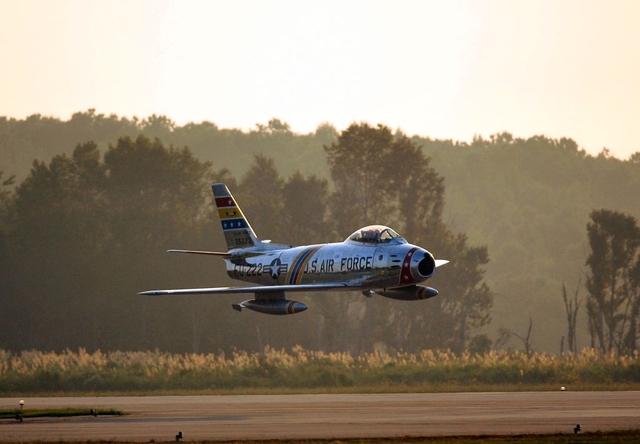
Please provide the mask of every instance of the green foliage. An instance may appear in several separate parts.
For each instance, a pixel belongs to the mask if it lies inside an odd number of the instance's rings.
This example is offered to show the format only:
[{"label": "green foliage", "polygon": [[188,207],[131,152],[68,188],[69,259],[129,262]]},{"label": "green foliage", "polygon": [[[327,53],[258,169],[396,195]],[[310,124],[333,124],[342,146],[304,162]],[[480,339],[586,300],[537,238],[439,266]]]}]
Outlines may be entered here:
[{"label": "green foliage", "polygon": [[588,235],[591,252],[587,260],[590,273],[587,278],[587,286],[590,296],[587,302],[587,307],[592,346],[596,344],[603,353],[608,353],[614,350],[621,354],[638,352],[637,340],[640,336],[639,322],[640,318],[640,229],[634,216],[608,210],[598,210],[590,214],[591,220],[587,226]]},{"label": "green foliage", "polygon": [[238,200],[259,237],[261,233],[267,233],[277,239],[283,239],[286,231],[285,222],[281,216],[284,212],[282,189],[284,182],[277,170],[273,159],[261,154],[255,156],[253,164],[243,176],[238,191],[233,194]]},{"label": "green foliage", "polygon": [[286,241],[294,245],[316,244],[332,238],[331,223],[327,219],[329,200],[329,182],[314,175],[307,178],[297,171],[288,178],[282,189],[283,205],[285,209],[283,223],[286,228]]},{"label": "green foliage", "polygon": [[[96,349],[102,347],[148,348],[164,342],[166,347],[182,348],[189,345],[169,344],[175,337],[170,330],[182,327],[171,316],[172,301],[151,306],[135,295],[140,286],[162,283],[163,279],[176,265],[157,254],[176,244],[199,246],[210,242],[209,231],[212,217],[207,190],[214,176],[210,165],[196,160],[188,150],[165,147],[140,135],[135,141],[126,137],[107,150],[103,161],[96,144],[79,144],[70,158],[64,154],[54,157],[49,165],[36,161],[30,175],[17,187],[13,204],[14,220],[3,252],[11,258],[10,267],[0,270],[6,286],[2,296],[1,324],[12,335],[3,334],[0,342],[15,349],[81,347]],[[196,274],[182,265],[185,275],[197,281]],[[206,316],[205,306],[196,302],[193,307]],[[198,322],[191,322],[187,331],[195,329]]]},{"label": "green foliage", "polygon": [[[274,119],[251,130],[223,129],[208,121],[180,126],[164,115],[130,119],[88,111],[74,114],[68,121],[37,115],[21,120],[0,117],[0,161],[4,182],[15,175],[17,180],[0,187],[0,346],[17,350],[34,347],[61,349],[65,346],[110,349],[160,348],[171,351],[233,349],[260,350],[264,344],[288,348],[298,343],[327,350],[346,350],[355,342],[357,349],[385,348],[417,350],[435,342],[458,350],[460,343],[485,349],[479,338],[494,338],[501,327],[522,332],[530,318],[534,319],[533,348],[557,351],[566,322],[559,291],[563,283],[575,288],[589,250],[584,228],[593,208],[607,208],[640,218],[640,173],[637,153],[625,162],[607,155],[589,156],[572,139],[520,138],[504,133],[466,143],[405,136],[382,126],[354,125],[342,138],[331,124],[322,124],[311,134],[294,134],[286,122]],[[143,288],[231,284],[215,259],[166,257],[160,253],[167,248],[222,249],[222,240],[216,235],[217,219],[212,217],[208,184],[219,179],[253,200],[246,211],[260,234],[280,242],[299,244],[341,240],[350,232],[332,206],[337,201],[349,217],[362,211],[359,200],[334,200],[332,193],[340,190],[332,178],[325,148],[350,141],[354,154],[358,152],[357,137],[372,136],[371,154],[384,154],[383,170],[401,174],[379,175],[376,180],[388,185],[382,192],[393,197],[378,209],[381,223],[392,226],[408,239],[453,262],[439,270],[433,282],[442,295],[421,305],[382,300],[366,301],[352,296],[302,296],[314,309],[285,321],[249,316],[248,325],[238,334],[236,321],[227,311],[231,297],[141,301],[133,295]],[[442,311],[460,312],[468,300],[483,308],[465,322],[440,328]],[[391,334],[376,330],[379,320],[368,315],[367,303],[386,317],[395,317]],[[575,327],[577,347],[583,346],[588,338],[587,318],[580,313]],[[362,173],[356,157],[344,174]],[[252,186],[249,171],[262,181],[260,187]],[[289,209],[278,217],[264,208]],[[413,323],[398,324],[398,319],[414,317]],[[372,173],[381,163],[372,157]]]},{"label": "green foliage", "polygon": [[306,174],[319,174],[327,178],[328,174],[322,149],[323,145],[332,143],[337,138],[337,131],[328,123],[321,124],[313,134],[296,134],[291,131],[288,124],[277,119],[270,120],[267,125],[257,124],[255,129],[245,132],[238,129],[222,129],[210,122],[190,123],[179,126],[166,116],[153,115],[142,119],[100,114],[93,109],[75,114],[67,121],[35,114],[23,120],[0,117],[0,164],[3,170],[16,175],[20,181],[28,175],[30,166],[35,158],[47,162],[57,155],[64,153],[70,155],[76,144],[94,141],[102,151],[113,141],[125,136],[135,140],[140,134],[152,140],[158,138],[168,145],[189,146],[194,156],[203,161],[209,161],[228,168],[235,176],[240,177],[246,172],[254,156],[262,153],[276,160],[284,174],[288,175],[298,170]]},{"label": "green foliage", "polygon": [[[408,305],[393,308],[394,316],[387,315],[390,311],[386,304],[366,305],[365,324],[373,327],[362,338],[362,344],[356,350],[372,350],[375,341],[390,343],[396,348],[413,351],[422,347],[449,347],[457,352],[462,352],[476,331],[490,321],[489,313],[493,296],[483,279],[484,269],[489,260],[486,247],[469,248],[465,235],[455,235],[443,224],[444,192],[443,179],[430,165],[430,159],[425,157],[420,148],[405,136],[394,136],[389,128],[379,124],[376,128],[365,123],[353,124],[340,134],[337,142],[325,148],[336,191],[332,195],[332,216],[339,229],[354,230],[364,225],[377,224],[389,225],[401,232],[414,244],[427,246],[439,257],[450,259],[443,276],[441,291],[448,297],[429,302],[429,314]],[[420,341],[410,341],[411,337],[419,337]],[[391,331],[397,340],[389,339]]]},{"label": "green foliage", "polygon": [[[446,194],[445,221],[466,234],[471,244],[487,245],[492,260],[486,267],[486,280],[495,296],[491,314],[494,322],[483,330],[494,338],[502,326],[512,331],[524,331],[530,317],[536,326],[532,344],[539,349],[559,351],[560,338],[566,334],[566,317],[559,292],[564,282],[571,289],[578,285],[589,250],[585,227],[594,208],[609,208],[640,218],[640,163],[602,156],[592,157],[579,149],[577,143],[570,139],[552,139],[542,136],[519,138],[503,132],[486,139],[477,137],[470,143],[415,137],[411,138],[431,159],[431,165],[445,178]],[[580,314],[576,331],[578,348],[587,344],[589,335],[585,316]],[[506,345],[517,345],[512,341]]]},{"label": "green foliage", "polygon": [[[337,221],[337,226],[345,230],[343,236],[362,226],[373,224],[383,224],[383,219],[387,218],[392,202],[389,195],[393,169],[386,168],[386,161],[394,151],[393,137],[389,128],[379,125],[376,129],[366,124],[353,124],[340,134],[337,142],[325,148],[333,182],[337,187],[332,199],[333,205],[332,217]],[[347,211],[344,202],[350,202]]]}]

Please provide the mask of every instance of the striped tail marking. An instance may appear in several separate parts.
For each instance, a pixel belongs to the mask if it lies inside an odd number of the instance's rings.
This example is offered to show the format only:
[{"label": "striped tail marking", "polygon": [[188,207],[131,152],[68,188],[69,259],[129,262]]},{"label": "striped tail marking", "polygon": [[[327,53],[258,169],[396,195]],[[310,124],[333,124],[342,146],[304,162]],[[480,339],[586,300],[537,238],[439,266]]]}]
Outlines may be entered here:
[{"label": "striped tail marking", "polygon": [[225,184],[214,184],[212,187],[216,205],[227,244],[229,250],[237,248],[244,248],[256,246],[259,242],[252,228],[238,205]]}]

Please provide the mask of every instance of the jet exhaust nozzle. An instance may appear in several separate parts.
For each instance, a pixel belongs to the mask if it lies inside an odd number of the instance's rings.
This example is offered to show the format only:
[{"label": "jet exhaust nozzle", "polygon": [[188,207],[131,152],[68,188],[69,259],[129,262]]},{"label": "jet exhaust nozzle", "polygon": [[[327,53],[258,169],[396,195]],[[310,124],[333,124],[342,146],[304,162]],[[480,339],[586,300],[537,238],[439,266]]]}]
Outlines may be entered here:
[{"label": "jet exhaust nozzle", "polygon": [[301,302],[284,299],[270,300],[252,300],[246,300],[239,304],[232,304],[232,308],[240,312],[244,308],[265,314],[278,315],[286,315],[295,314],[307,310],[308,306]]}]

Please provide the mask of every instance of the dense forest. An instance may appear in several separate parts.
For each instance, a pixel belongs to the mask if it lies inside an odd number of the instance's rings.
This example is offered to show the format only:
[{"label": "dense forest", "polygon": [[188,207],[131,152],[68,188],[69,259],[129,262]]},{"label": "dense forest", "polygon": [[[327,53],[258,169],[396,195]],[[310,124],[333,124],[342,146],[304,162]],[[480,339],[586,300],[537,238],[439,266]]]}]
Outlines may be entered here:
[{"label": "dense forest", "polygon": [[[595,285],[593,261],[594,227],[599,223],[594,210],[610,209],[633,225],[640,214],[640,153],[623,162],[604,151],[596,157],[587,155],[572,139],[553,140],[542,136],[521,139],[505,133],[467,143],[407,136],[384,127],[354,124],[342,132],[325,123],[309,134],[294,134],[286,123],[274,119],[249,131],[222,129],[209,122],[179,126],[164,116],[152,116],[142,120],[100,115],[89,109],[67,121],[35,115],[22,120],[0,118],[0,301],[0,349],[158,349],[172,351],[260,350],[264,347],[302,347],[327,351],[418,350],[424,348],[481,351],[494,346],[559,351],[606,343],[620,343],[623,332],[637,331],[637,304],[619,302],[607,319],[626,318],[598,340],[597,305],[588,297]],[[442,292],[435,300],[402,303],[377,297],[367,300],[358,293],[303,296],[311,310],[293,317],[272,317],[231,311],[235,296],[144,299],[135,293],[148,289],[232,284],[218,259],[164,255],[166,248],[223,249],[222,236],[212,208],[209,183],[223,180],[232,189],[260,237],[296,244],[340,241],[361,225],[380,222],[391,226],[410,240],[453,262],[437,272],[432,284]],[[569,312],[575,318],[574,337],[567,333]],[[377,199],[361,199],[364,189]],[[633,282],[633,251],[628,276]]]}]

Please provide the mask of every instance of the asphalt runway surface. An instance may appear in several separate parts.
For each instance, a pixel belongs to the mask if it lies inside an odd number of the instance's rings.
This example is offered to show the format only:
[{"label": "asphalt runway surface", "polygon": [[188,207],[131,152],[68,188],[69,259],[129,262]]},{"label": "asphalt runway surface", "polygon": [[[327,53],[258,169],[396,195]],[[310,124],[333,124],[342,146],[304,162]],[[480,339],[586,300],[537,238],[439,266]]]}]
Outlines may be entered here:
[{"label": "asphalt runway surface", "polygon": [[[173,441],[179,430],[183,432],[185,441],[200,440],[235,440],[396,437],[402,436],[501,435],[572,433],[575,425],[580,423],[583,431],[605,431],[640,428],[640,392],[558,392],[409,394],[313,395],[94,397],[25,398],[25,408],[43,409],[77,407],[121,410],[127,414],[120,417],[90,417],[25,419],[22,423],[12,420],[0,420],[0,442],[61,441]],[[19,398],[0,398],[0,408],[18,408]]]}]

